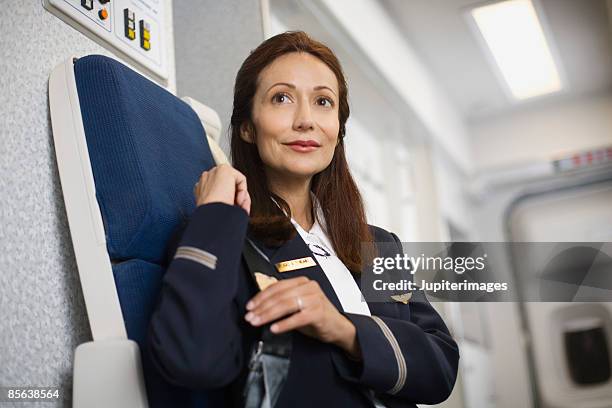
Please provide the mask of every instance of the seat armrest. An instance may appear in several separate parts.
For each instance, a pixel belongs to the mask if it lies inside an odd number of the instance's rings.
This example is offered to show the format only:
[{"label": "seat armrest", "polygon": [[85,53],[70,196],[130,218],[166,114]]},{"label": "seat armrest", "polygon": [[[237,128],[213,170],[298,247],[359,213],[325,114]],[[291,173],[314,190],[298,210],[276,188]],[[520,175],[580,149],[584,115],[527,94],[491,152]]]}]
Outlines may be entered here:
[{"label": "seat armrest", "polygon": [[139,348],[136,342],[129,340],[103,340],[84,343],[76,348],[74,361],[73,392],[73,408],[106,408],[110,407],[119,408],[147,408],[148,406]]}]

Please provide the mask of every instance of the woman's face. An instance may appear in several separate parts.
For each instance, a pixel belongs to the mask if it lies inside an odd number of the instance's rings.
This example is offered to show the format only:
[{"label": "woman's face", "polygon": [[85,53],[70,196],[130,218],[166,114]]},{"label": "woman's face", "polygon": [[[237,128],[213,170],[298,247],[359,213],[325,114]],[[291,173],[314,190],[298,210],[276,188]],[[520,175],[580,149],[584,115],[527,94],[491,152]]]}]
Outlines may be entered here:
[{"label": "woman's face", "polygon": [[[256,133],[256,142],[259,154],[269,175],[283,178],[288,176],[309,178],[325,169],[331,162],[337,142],[339,127],[338,108],[339,98],[338,83],[334,74],[325,63],[310,54],[294,52],[279,57],[264,69],[260,74],[253,102],[252,118]],[[243,139],[251,142],[250,135],[243,133]]]}]

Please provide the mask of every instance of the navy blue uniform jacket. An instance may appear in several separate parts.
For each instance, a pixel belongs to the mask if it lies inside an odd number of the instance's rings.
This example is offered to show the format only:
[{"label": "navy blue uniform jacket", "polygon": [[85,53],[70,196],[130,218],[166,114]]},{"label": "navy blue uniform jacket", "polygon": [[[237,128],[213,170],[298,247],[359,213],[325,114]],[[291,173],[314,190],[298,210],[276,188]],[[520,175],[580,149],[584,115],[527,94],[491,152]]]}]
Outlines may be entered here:
[{"label": "navy blue uniform jacket", "polygon": [[[216,265],[176,256],[170,263],[164,278],[160,299],[149,326],[147,348],[154,366],[167,382],[196,390],[223,388],[234,398],[228,405],[239,406],[249,357],[261,331],[244,320],[246,302],[258,292],[241,254],[247,233],[248,215],[242,208],[221,203],[208,203],[197,208],[183,232],[177,247],[196,247],[217,257]],[[342,313],[355,325],[363,361],[357,362],[349,359],[339,347],[324,343],[294,331],[290,370],[277,404],[278,408],[347,407],[373,407],[372,403],[364,395],[363,390],[372,390],[387,407],[415,407],[415,403],[436,404],[450,396],[456,378],[459,355],[458,348],[443,321],[426,299],[423,291],[414,291],[408,304],[372,302],[368,304],[373,317],[347,313]],[[255,241],[274,263],[313,255],[297,233],[295,237],[280,247],[267,247]],[[284,279],[303,275],[316,280],[331,302],[342,312],[339,300],[319,264],[311,267],[283,273]],[[375,242],[397,242],[397,252],[380,256],[394,256],[402,250],[396,235],[372,226]]]}]

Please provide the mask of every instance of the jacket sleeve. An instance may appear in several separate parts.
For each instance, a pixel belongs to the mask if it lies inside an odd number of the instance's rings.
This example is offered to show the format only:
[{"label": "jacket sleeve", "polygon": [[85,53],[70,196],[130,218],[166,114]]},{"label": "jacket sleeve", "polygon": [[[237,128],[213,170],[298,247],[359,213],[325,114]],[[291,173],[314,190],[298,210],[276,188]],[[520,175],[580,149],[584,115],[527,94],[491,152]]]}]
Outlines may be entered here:
[{"label": "jacket sleeve", "polygon": [[198,207],[194,212],[171,259],[163,280],[159,302],[150,322],[147,340],[147,348],[154,366],[166,381],[176,385],[197,389],[221,387],[231,382],[240,372],[243,361],[241,332],[238,325],[239,319],[237,306],[234,300],[237,291],[242,250],[249,216],[242,208],[221,203],[210,203]]},{"label": "jacket sleeve", "polygon": [[[442,319],[427,300],[422,290],[414,290],[408,304],[397,304],[400,311],[399,318],[372,315],[368,316],[346,313],[345,316],[354,324],[363,359],[359,362],[349,359],[342,351],[336,350],[331,354],[339,375],[347,381],[358,383],[371,389],[384,401],[394,402],[393,406],[401,406],[402,401],[413,403],[432,404],[440,403],[449,397],[455,382],[458,368],[459,350]],[[393,235],[394,240],[401,246],[397,237]]]}]

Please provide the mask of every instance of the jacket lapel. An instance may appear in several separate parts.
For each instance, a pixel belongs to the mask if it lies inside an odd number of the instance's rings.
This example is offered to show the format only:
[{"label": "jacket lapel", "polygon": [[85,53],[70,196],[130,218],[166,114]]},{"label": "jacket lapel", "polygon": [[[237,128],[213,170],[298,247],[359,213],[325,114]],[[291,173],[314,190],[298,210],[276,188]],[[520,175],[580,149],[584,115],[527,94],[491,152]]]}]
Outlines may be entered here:
[{"label": "jacket lapel", "polygon": [[[304,276],[317,282],[330,301],[335,305],[338,310],[342,310],[342,307],[334,290],[322,269],[317,260],[301,237],[297,231],[295,237],[291,240],[279,247],[269,247],[254,238],[249,237],[257,246],[269,259],[277,279],[286,279]],[[306,257],[310,257],[315,261],[316,265],[290,271],[282,272],[277,272],[276,263],[298,259]]]}]

